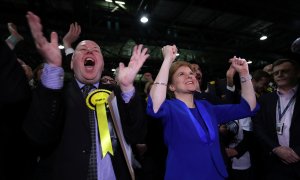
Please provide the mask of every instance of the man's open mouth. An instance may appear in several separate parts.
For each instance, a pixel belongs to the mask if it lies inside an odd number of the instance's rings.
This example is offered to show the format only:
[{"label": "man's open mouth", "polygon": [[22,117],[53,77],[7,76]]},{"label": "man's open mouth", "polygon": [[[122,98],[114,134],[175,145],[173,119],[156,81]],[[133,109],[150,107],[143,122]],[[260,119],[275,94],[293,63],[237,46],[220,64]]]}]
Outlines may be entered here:
[{"label": "man's open mouth", "polygon": [[95,65],[95,61],[93,59],[89,58],[87,58],[86,60],[85,58],[84,65],[85,66],[94,66]]}]

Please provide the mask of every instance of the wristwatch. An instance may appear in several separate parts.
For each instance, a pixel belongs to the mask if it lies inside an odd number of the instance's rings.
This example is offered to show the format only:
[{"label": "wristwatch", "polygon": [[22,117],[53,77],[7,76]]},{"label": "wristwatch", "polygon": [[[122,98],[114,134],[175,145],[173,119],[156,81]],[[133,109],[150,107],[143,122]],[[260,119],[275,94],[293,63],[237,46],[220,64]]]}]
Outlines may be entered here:
[{"label": "wristwatch", "polygon": [[252,79],[252,77],[249,73],[249,75],[245,77],[243,76],[240,77],[240,82],[242,83],[247,82],[247,81]]}]

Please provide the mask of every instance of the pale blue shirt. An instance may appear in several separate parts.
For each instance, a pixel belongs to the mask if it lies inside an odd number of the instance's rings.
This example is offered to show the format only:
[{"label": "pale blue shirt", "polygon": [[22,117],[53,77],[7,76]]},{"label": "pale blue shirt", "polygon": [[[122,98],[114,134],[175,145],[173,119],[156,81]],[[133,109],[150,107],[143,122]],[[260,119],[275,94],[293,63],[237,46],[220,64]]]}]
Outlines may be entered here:
[{"label": "pale blue shirt", "polygon": [[[283,132],[281,135],[277,135],[278,139],[280,145],[283,146],[289,147],[290,135],[290,130],[291,122],[294,110],[294,107],[296,102],[296,98],[294,98],[287,110],[280,121],[280,123],[282,123],[284,124],[283,128]],[[288,91],[286,94],[282,93],[278,88],[277,91],[278,97],[280,100],[281,114],[284,110],[286,106],[287,107],[288,104],[291,99],[295,94],[297,92],[298,86],[296,86]],[[278,107],[278,103],[277,101],[276,112],[276,122],[279,123],[279,116]]]},{"label": "pale blue shirt", "polygon": [[[62,67],[54,67],[48,64],[45,64],[42,75],[41,76],[41,81],[44,86],[50,89],[61,89],[63,86],[64,71]],[[97,151],[97,170],[98,180],[114,180],[116,179],[111,159],[110,155],[106,155],[103,159],[102,157],[102,153],[101,151]],[[133,90],[126,92],[121,93],[122,97],[126,104],[127,103],[128,103],[135,92],[135,88]],[[115,132],[114,132],[112,124],[109,121],[109,127],[112,139],[112,141],[113,147],[117,142],[117,137]],[[97,134],[98,134],[98,127],[96,118],[95,117],[96,146],[97,150],[102,148]],[[80,82],[76,80],[80,88],[80,89],[85,85]],[[99,83],[95,83],[94,86],[97,87],[99,86]]]}]

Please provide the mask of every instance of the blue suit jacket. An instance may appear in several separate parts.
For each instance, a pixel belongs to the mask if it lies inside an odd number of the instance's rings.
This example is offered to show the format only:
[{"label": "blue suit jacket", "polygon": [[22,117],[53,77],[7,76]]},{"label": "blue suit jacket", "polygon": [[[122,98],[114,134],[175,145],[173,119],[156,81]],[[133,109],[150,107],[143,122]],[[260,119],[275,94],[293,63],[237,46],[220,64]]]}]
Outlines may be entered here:
[{"label": "blue suit jacket", "polygon": [[195,100],[196,107],[198,110],[208,129],[208,133],[207,135],[199,122],[195,118],[187,106],[181,101],[177,99],[165,100],[156,114],[155,112],[154,114],[152,100],[150,96],[148,99],[147,113],[153,117],[162,119],[164,128],[164,139],[168,149],[167,163],[165,179],[176,180],[176,179],[197,180],[204,180],[206,179],[213,180],[223,179],[228,176],[226,170],[220,150],[218,131],[218,124],[233,120],[251,116],[257,111],[258,107],[256,107],[254,111],[251,111],[247,102],[243,98],[239,104],[213,105],[206,101],[200,100]]}]

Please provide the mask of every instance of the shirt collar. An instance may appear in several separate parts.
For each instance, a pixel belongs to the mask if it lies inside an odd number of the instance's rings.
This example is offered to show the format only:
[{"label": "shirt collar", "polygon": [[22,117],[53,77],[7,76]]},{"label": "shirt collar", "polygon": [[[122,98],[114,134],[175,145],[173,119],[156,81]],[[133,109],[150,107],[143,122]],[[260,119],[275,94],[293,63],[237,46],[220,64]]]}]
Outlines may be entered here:
[{"label": "shirt collar", "polygon": [[[77,84],[79,85],[80,89],[82,89],[85,84],[82,83],[76,79]],[[99,85],[99,82],[95,83],[93,85],[96,89]]]},{"label": "shirt collar", "polygon": [[286,93],[281,92],[280,89],[277,88],[277,93],[279,96],[282,95],[280,96],[285,95],[289,95],[287,94],[293,95],[297,92],[298,88],[298,85],[296,85],[296,86],[292,88]]}]

